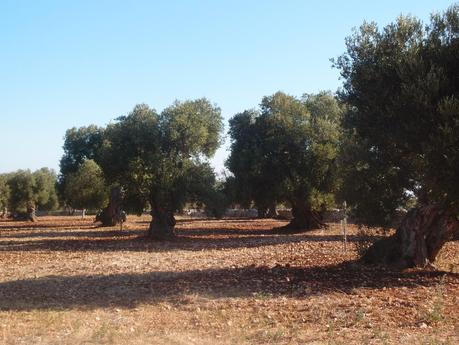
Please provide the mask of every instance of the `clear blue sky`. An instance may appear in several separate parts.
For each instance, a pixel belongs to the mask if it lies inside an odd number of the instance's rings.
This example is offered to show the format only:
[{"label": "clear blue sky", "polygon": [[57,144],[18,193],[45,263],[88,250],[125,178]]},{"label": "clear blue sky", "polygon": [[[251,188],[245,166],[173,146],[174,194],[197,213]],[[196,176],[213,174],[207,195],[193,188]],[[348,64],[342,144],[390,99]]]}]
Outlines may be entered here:
[{"label": "clear blue sky", "polygon": [[[340,85],[337,71],[332,69],[329,59],[344,53],[344,38],[365,20],[374,21],[382,25],[394,20],[399,14],[413,14],[427,21],[431,12],[444,10],[454,2],[438,0],[332,1],[249,1],[96,1],[36,1],[0,0],[0,172],[29,168],[33,170],[45,166],[58,170],[65,130],[74,126],[105,125],[117,117],[127,113],[138,103],[146,103],[160,111],[177,99],[191,99],[205,96],[221,107],[225,121],[237,112],[257,106],[263,96],[281,90],[297,96],[325,89],[335,91]],[[223,147],[212,162],[221,171],[226,153]]]}]

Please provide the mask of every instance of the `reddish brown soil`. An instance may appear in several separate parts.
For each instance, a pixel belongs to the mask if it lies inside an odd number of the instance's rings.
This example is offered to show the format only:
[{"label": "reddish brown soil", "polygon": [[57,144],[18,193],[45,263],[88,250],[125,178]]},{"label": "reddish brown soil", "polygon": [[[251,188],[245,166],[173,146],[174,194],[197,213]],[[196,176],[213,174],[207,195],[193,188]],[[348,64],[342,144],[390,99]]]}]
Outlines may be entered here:
[{"label": "reddish brown soil", "polygon": [[95,227],[90,218],[83,220],[76,217],[41,217],[37,223],[0,221],[0,344],[306,344],[380,344],[389,343],[426,344],[459,343],[459,242],[449,242],[441,252],[437,271],[414,270],[400,271],[364,266],[356,262],[356,228],[350,225],[348,249],[345,253],[339,226],[331,223],[329,229],[294,235],[278,235],[271,230],[286,223],[273,220],[205,220],[179,219],[176,240],[165,242],[150,242],[144,236],[149,219],[145,217],[131,217],[123,229]]}]

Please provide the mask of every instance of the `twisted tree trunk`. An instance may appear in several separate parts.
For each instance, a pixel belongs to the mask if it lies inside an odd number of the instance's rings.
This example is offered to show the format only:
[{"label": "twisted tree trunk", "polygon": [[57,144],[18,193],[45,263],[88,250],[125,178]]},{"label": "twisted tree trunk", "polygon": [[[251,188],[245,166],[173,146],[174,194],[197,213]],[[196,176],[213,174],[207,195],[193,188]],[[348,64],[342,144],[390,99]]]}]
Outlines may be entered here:
[{"label": "twisted tree trunk", "polygon": [[257,207],[257,218],[262,219],[267,217],[267,213],[268,209],[265,207]]},{"label": "twisted tree trunk", "polygon": [[257,213],[258,211],[257,218],[276,218],[278,215],[276,208],[276,203],[274,202],[275,203],[271,203],[267,206],[261,206],[257,207]]},{"label": "twisted tree trunk", "polygon": [[148,236],[152,239],[159,240],[166,240],[171,239],[175,237],[174,229],[176,222],[173,212],[156,206],[152,206],[151,216],[152,214],[152,220],[150,224],[148,232]]},{"label": "twisted tree trunk", "polygon": [[450,240],[459,235],[459,221],[457,217],[453,212],[438,205],[429,205],[410,210],[405,217],[394,235],[374,243],[365,254],[362,259],[368,263],[378,263],[395,266],[403,268],[414,267],[425,267],[433,264],[439,252],[445,243]]},{"label": "twisted tree trunk", "polygon": [[122,192],[120,187],[113,187],[110,192],[109,203],[106,208],[103,209],[96,217],[96,221],[100,221],[102,224],[102,226],[115,226],[121,222],[125,221],[125,215],[123,218],[122,203]]},{"label": "twisted tree trunk", "polygon": [[27,207],[27,220],[29,220],[33,222],[37,222],[36,211],[35,205],[31,204],[30,203]]},{"label": "twisted tree trunk", "polygon": [[267,214],[266,213],[267,218],[276,218],[278,217],[278,213],[276,207],[276,203],[274,202],[272,203],[271,203],[268,209]]},{"label": "twisted tree trunk", "polygon": [[326,227],[326,224],[322,222],[318,213],[314,211],[310,208],[304,208],[292,207],[292,214],[293,218],[288,225],[291,229],[304,230],[308,231],[321,228]]},{"label": "twisted tree trunk", "polygon": [[292,215],[293,219],[285,226],[280,229],[289,232],[297,232],[308,231],[323,228],[328,226],[321,221],[320,215],[312,209],[310,205],[302,200],[300,200],[292,205]]}]

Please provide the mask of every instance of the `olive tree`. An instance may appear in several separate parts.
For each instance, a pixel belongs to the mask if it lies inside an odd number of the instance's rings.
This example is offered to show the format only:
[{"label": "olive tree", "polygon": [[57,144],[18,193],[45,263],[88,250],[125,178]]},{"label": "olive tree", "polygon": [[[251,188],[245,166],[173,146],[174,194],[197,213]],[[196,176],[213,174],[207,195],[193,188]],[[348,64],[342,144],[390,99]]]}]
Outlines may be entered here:
[{"label": "olive tree", "polygon": [[95,162],[99,161],[99,155],[102,144],[103,136],[103,128],[93,125],[78,128],[74,127],[67,130],[65,134],[63,147],[64,153],[60,161],[60,179],[63,187],[65,178],[70,173],[75,173],[86,160],[94,160]]},{"label": "olive tree", "polygon": [[405,206],[408,198],[415,198],[417,204],[408,213],[393,237],[376,243],[365,256],[366,261],[396,264],[404,267],[423,266],[432,263],[445,242],[459,232],[459,186],[457,182],[459,177],[459,28],[459,5],[454,5],[442,14],[432,15],[428,26],[413,17],[400,17],[394,22],[381,29],[374,23],[365,23],[346,40],[347,51],[334,62],[340,70],[344,83],[340,96],[350,106],[343,120],[347,135],[347,147],[343,151],[345,195],[352,205],[360,222],[371,225],[389,226],[398,207]]},{"label": "olive tree", "polygon": [[340,124],[341,108],[335,98],[329,93],[320,93],[316,95],[305,95],[299,99],[281,92],[262,99],[260,112],[247,111],[236,115],[230,120],[230,135],[232,139],[231,154],[226,165],[234,175],[236,183],[253,200],[261,199],[266,204],[284,201],[291,205],[293,218],[286,229],[293,230],[308,230],[323,226],[317,212],[321,205],[331,202],[338,183],[336,166],[340,136]]},{"label": "olive tree", "polygon": [[174,213],[182,207],[187,200],[204,197],[209,194],[206,190],[212,187],[215,181],[213,172],[206,160],[213,155],[220,144],[220,137],[223,127],[220,109],[212,104],[206,99],[181,102],[177,101],[159,114],[145,104],[138,105],[127,115],[118,118],[116,123],[108,125],[105,131],[100,165],[109,181],[118,183],[123,189],[126,206],[139,212],[149,205],[151,209],[152,220],[149,229],[150,238],[163,239],[173,237],[175,224]]},{"label": "olive tree", "polygon": [[83,162],[76,172],[69,173],[66,179],[64,190],[64,195],[65,199],[70,206],[75,209],[99,209],[106,205],[108,194],[106,185],[102,170],[94,160],[88,159]]},{"label": "olive tree", "polygon": [[7,215],[9,204],[10,194],[10,190],[7,179],[7,175],[5,174],[0,174],[0,213],[1,217],[5,217]]},{"label": "olive tree", "polygon": [[35,183],[33,175],[30,170],[20,170],[9,174],[8,181],[8,185],[11,192],[9,202],[11,211],[15,214],[28,214],[28,218],[31,220],[35,220],[34,189]]},{"label": "olive tree", "polygon": [[266,163],[263,159],[263,147],[261,144],[263,133],[256,124],[256,120],[261,114],[255,110],[247,110],[243,112],[235,115],[230,120],[230,128],[229,133],[232,139],[231,150],[231,154],[226,162],[226,167],[231,171],[234,176],[230,176],[226,181],[226,187],[233,195],[233,202],[237,202],[246,207],[250,207],[251,203],[253,202],[258,211],[259,218],[275,216],[276,210],[276,203],[279,193],[278,186],[275,175],[265,173]]},{"label": "olive tree", "polygon": [[[90,161],[100,164],[101,160],[101,154],[104,132],[104,128],[93,125],[78,128],[74,127],[66,131],[63,146],[64,154],[60,161],[60,173],[58,181],[58,188],[61,197],[66,204],[73,207],[77,204],[82,205],[89,201],[92,206],[102,207],[99,202],[101,199],[106,200],[101,189],[100,182],[105,181],[104,176],[97,176],[93,182],[95,188],[97,192],[91,196],[87,194],[77,196],[78,200],[68,198],[73,195],[70,191],[76,189],[72,184],[76,182],[86,184],[89,182],[82,182],[87,179],[88,168],[97,175],[93,163],[88,163],[93,167],[85,167],[86,172],[79,171],[85,162]],[[116,184],[105,188],[110,189],[108,203],[98,217],[104,226],[112,226],[117,224],[121,218],[121,200],[122,196],[120,186]],[[80,175],[77,179],[76,175]],[[98,199],[97,203],[94,199]],[[86,174],[86,177],[81,176]],[[99,195],[96,198],[95,194]],[[90,202],[88,198],[92,199]]]},{"label": "olive tree", "polygon": [[54,170],[47,168],[42,168],[33,172],[34,184],[34,201],[37,208],[44,211],[49,211],[54,210],[59,206],[58,197],[56,187],[57,180],[57,176]]},{"label": "olive tree", "polygon": [[58,200],[56,188],[56,173],[52,170],[45,167],[34,172],[27,170],[19,170],[5,175],[9,191],[8,205],[12,212],[16,214],[21,218],[26,217],[31,220],[36,220],[35,213],[36,209],[47,211],[55,209],[58,205]]}]

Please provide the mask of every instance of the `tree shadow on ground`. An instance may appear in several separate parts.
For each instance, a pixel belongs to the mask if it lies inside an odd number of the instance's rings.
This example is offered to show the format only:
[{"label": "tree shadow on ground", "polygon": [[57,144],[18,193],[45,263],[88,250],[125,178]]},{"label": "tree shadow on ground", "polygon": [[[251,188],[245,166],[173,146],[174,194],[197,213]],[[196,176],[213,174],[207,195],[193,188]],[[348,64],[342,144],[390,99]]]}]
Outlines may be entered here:
[{"label": "tree shadow on ground", "polygon": [[1,234],[0,239],[10,239],[33,238],[60,238],[64,237],[71,238],[79,237],[84,238],[105,238],[121,236],[125,236],[140,235],[144,233],[144,230],[136,230],[124,231],[110,229],[101,231],[94,227],[87,227],[88,230],[94,229],[94,231],[84,231],[66,230],[50,231],[42,230],[34,232],[25,232],[17,233]]},{"label": "tree shadow on ground", "polygon": [[0,224],[0,231],[27,231],[40,230],[38,231],[45,230],[54,229],[58,230],[69,229],[86,229],[97,228],[97,225],[94,224],[94,222],[89,222],[85,222],[75,223],[68,222],[64,223],[53,223],[45,222],[41,223],[37,222],[29,222],[25,223],[20,221],[19,224],[15,224],[15,222],[11,222]]},{"label": "tree shadow on ground", "polygon": [[[22,250],[35,251],[141,251],[158,252],[176,250],[197,251],[242,248],[249,248],[306,242],[342,242],[342,236],[336,235],[320,235],[307,233],[290,235],[273,234],[271,230],[262,229],[258,230],[232,230],[216,228],[179,229],[177,237],[173,240],[157,242],[145,237],[145,230],[137,229],[131,229],[122,231],[110,229],[97,231],[37,232],[26,234],[9,234],[0,236],[0,252],[8,252]],[[354,242],[359,241],[358,236],[348,236],[348,242]],[[29,238],[32,240],[21,240]]]},{"label": "tree shadow on ground", "polygon": [[410,288],[435,285],[445,281],[445,276],[449,282],[459,283],[459,274],[421,271],[401,272],[372,267],[366,267],[350,261],[341,264],[329,266],[301,268],[285,266],[265,267],[247,266],[249,267],[197,270],[182,272],[154,272],[139,274],[133,273],[125,274],[65,276],[49,276],[41,278],[12,281],[0,283],[0,311],[27,311],[39,309],[53,310],[72,309],[90,309],[112,307],[125,307],[132,308],[143,303],[156,303],[164,301],[180,304],[185,296],[192,295],[215,300],[228,297],[245,298],[260,296],[281,296],[301,298],[308,298],[316,294],[326,294],[336,292],[350,294],[358,293],[353,289],[361,288],[378,289],[385,287],[405,287]]}]

